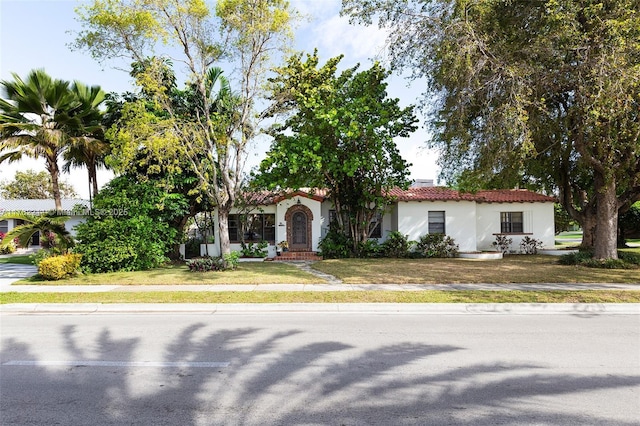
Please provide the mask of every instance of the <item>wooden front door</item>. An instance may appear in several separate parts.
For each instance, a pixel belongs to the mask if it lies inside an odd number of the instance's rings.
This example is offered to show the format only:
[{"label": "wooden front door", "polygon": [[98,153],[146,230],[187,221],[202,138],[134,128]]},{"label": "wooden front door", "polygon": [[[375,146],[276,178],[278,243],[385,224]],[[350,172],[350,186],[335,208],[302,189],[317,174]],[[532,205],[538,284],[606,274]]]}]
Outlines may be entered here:
[{"label": "wooden front door", "polygon": [[308,239],[307,230],[308,218],[306,214],[302,211],[296,211],[292,216],[292,228],[291,241],[290,243],[292,251],[308,250]]}]

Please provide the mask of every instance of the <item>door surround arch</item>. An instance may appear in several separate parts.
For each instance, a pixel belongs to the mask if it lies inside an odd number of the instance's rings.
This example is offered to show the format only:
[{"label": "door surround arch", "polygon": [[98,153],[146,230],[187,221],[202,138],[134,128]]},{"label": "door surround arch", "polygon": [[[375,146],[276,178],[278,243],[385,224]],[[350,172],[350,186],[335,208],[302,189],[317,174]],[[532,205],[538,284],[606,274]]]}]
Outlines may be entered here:
[{"label": "door surround arch", "polygon": [[[313,213],[307,206],[300,204],[296,204],[288,209],[285,215],[287,238],[290,251],[306,252],[312,250],[312,229]],[[293,218],[296,213],[302,213],[306,218],[306,229],[302,232],[305,232],[305,244],[294,244],[293,235],[294,231],[293,226]]]}]

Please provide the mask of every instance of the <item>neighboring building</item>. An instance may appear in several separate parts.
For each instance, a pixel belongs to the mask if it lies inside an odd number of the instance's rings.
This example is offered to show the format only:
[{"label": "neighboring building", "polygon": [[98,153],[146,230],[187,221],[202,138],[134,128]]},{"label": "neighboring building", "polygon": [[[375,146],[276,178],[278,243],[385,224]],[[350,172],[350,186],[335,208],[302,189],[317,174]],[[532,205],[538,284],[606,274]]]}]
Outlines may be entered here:
[{"label": "neighboring building", "polygon": [[[0,199],[0,216],[12,212],[22,211],[27,213],[36,215],[46,213],[55,209],[55,201],[52,199]],[[71,217],[65,224],[66,229],[73,235],[75,233],[73,228],[78,224],[84,221],[84,217],[88,213],[90,206],[89,201],[77,199],[62,199],[62,215]],[[10,220],[0,220],[0,232],[5,233],[17,226],[21,224],[11,218]],[[35,245],[40,244],[36,235],[32,243]]]},{"label": "neighboring building", "polygon": [[[407,190],[395,189],[391,192],[395,199],[375,225],[372,236],[382,243],[390,232],[397,231],[414,240],[428,233],[444,233],[452,237],[463,252],[492,250],[496,235],[507,234],[513,241],[513,247],[517,248],[525,236],[540,240],[545,247],[554,247],[554,198],[525,190],[487,190],[474,193],[463,193],[450,189],[427,185],[413,186]],[[290,251],[307,252],[318,252],[320,239],[328,232],[329,224],[336,215],[324,190],[307,191],[302,190],[283,195],[260,196],[256,201],[256,208],[248,214],[249,224],[243,236],[239,216],[248,212],[232,211],[229,220],[229,230],[232,250],[239,250],[242,237],[247,241],[266,240],[269,244],[270,256],[275,256],[275,245],[282,241],[287,241]],[[210,248],[215,256],[220,253],[216,243]],[[219,241],[217,222],[214,227],[215,241]]]}]

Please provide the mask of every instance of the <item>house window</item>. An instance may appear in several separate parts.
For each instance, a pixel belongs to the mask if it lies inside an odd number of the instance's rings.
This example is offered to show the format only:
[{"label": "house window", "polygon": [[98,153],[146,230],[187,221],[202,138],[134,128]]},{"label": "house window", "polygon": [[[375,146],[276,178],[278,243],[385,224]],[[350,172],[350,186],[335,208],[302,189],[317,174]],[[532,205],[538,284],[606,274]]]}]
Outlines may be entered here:
[{"label": "house window", "polygon": [[1,221],[0,222],[0,233],[6,234],[8,231],[8,222],[7,220],[3,220]]},{"label": "house window", "polygon": [[445,234],[445,211],[428,211],[428,234]]},{"label": "house window", "polygon": [[501,212],[501,233],[523,233],[523,212]]},{"label": "house window", "polygon": [[378,211],[374,216],[369,226],[369,238],[381,238],[382,236],[382,214]]},{"label": "house window", "polygon": [[[275,244],[275,214],[250,214],[246,215],[230,214],[228,221],[229,237],[231,242],[237,243],[243,240],[249,242],[253,242],[266,241]],[[244,222],[240,221],[244,218]]]}]

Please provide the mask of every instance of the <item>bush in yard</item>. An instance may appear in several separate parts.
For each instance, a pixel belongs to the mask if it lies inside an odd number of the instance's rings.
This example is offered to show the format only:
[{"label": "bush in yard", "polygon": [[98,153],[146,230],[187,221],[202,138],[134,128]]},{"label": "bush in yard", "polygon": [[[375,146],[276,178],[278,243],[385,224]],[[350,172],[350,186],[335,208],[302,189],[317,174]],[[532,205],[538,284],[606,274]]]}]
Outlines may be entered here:
[{"label": "bush in yard", "polygon": [[175,245],[181,241],[177,227],[172,225],[177,218],[181,218],[188,210],[188,204],[182,195],[167,192],[151,181],[137,182],[130,176],[118,176],[101,190],[94,200],[93,213],[85,222],[76,227],[76,237],[79,242],[74,251],[83,254],[82,267],[89,272],[133,271],[155,268],[166,262]]},{"label": "bush in yard", "polygon": [[61,254],[51,249],[41,249],[29,256],[32,262],[35,266],[39,266],[40,262],[47,258]]},{"label": "bush in yard", "polygon": [[335,259],[348,258],[352,255],[351,251],[352,243],[351,239],[342,232],[336,229],[332,229],[320,240],[319,247],[322,257],[326,259],[337,258]]},{"label": "bush in yard", "polygon": [[496,247],[496,250],[501,252],[505,254],[509,253],[510,248],[513,241],[512,238],[510,238],[505,235],[499,235],[496,235],[496,241],[495,241],[491,244]]},{"label": "bush in yard", "polygon": [[223,259],[219,257],[197,257],[199,258],[194,258],[187,261],[186,264],[191,272],[203,272],[216,271],[223,270],[224,264]]},{"label": "bush in yard", "polygon": [[241,252],[243,257],[250,258],[262,258],[267,257],[268,253],[267,246],[268,248],[268,241],[262,241],[258,243],[252,242],[247,243],[241,242],[241,248],[242,246]]},{"label": "bush in yard", "polygon": [[82,256],[79,254],[71,254],[67,254],[56,256],[52,256],[42,260],[38,266],[38,271],[39,275],[48,280],[57,280],[73,275],[79,271]]},{"label": "bush in yard", "polygon": [[410,256],[412,244],[413,243],[408,240],[407,236],[397,231],[395,231],[390,233],[385,241],[381,244],[382,252],[385,257],[398,258],[405,258]]},{"label": "bush in yard", "polygon": [[[11,254],[15,252],[16,250],[16,246],[15,242],[12,242],[8,244],[0,247],[0,255],[5,254]],[[5,235],[4,233],[0,232],[0,243],[4,239]]]},{"label": "bush in yard", "polygon": [[429,258],[441,258],[456,257],[459,251],[459,247],[451,237],[444,234],[436,233],[434,234],[428,234],[421,236],[416,245],[416,252],[421,256]]},{"label": "bush in yard", "polygon": [[382,253],[382,248],[376,239],[369,239],[364,242],[360,242],[358,245],[358,250],[357,257],[364,258],[374,258],[381,257]]},{"label": "bush in yard", "polygon": [[520,245],[520,249],[522,253],[527,254],[537,254],[538,250],[543,247],[543,242],[534,238],[530,238],[529,236],[525,236],[521,241]]},{"label": "bush in yard", "polygon": [[619,251],[618,253],[619,259],[609,259],[601,260],[593,258],[593,251],[589,250],[580,250],[579,252],[566,254],[560,257],[558,262],[563,265],[576,265],[594,268],[613,269],[637,269],[640,265],[640,255],[630,252]]},{"label": "bush in yard", "polygon": [[186,264],[191,272],[206,272],[213,271],[232,270],[237,268],[238,264],[238,260],[240,256],[239,252],[234,251],[221,257],[213,257],[209,256],[199,257],[187,260]]},{"label": "bush in yard", "polygon": [[131,271],[149,269],[160,266],[168,260],[166,254],[169,250],[168,239],[170,240],[175,230],[170,228],[166,223],[155,221],[151,218],[142,216],[127,218],[121,218],[107,217],[96,220],[91,220],[77,226],[77,237],[80,242],[75,250],[83,254],[82,266],[86,271],[96,273],[120,271]]}]

